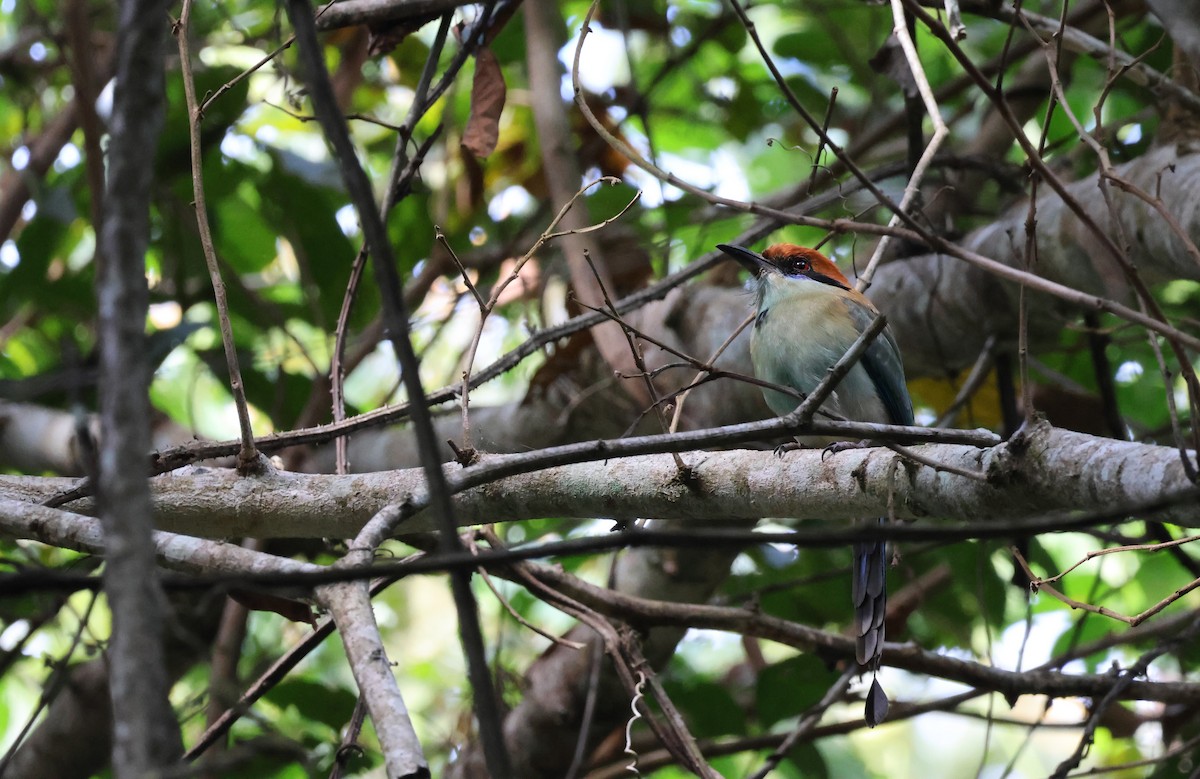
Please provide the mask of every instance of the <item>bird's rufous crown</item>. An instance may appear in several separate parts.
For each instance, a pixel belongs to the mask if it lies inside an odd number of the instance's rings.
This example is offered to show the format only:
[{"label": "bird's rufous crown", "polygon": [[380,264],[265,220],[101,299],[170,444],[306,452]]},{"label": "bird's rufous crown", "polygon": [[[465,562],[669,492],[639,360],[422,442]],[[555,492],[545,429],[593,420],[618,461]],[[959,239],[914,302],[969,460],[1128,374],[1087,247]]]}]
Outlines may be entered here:
[{"label": "bird's rufous crown", "polygon": [[[768,247],[761,255],[786,273],[800,272],[806,275],[822,276],[846,288],[850,288],[850,282],[832,261],[817,250],[789,243],[779,243]],[[799,267],[805,261],[809,270],[803,270]],[[794,272],[791,267],[798,268]]]}]

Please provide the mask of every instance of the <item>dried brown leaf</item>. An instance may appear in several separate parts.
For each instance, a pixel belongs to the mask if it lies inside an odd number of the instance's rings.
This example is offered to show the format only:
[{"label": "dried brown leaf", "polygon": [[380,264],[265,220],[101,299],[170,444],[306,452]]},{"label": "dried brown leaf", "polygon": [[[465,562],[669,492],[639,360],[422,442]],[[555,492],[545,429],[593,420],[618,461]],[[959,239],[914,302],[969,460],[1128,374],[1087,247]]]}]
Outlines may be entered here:
[{"label": "dried brown leaf", "polygon": [[495,150],[499,135],[499,121],[506,99],[506,84],[498,61],[489,48],[483,48],[478,52],[472,90],[470,115],[463,135],[462,146],[478,157],[486,157]]}]

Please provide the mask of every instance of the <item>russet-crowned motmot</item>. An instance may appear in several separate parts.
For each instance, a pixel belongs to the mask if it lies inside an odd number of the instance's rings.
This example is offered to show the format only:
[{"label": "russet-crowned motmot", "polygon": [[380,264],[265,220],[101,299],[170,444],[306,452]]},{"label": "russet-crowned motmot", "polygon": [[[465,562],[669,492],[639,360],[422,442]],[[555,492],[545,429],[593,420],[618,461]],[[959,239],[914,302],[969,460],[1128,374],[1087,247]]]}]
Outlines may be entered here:
[{"label": "russet-crowned motmot", "polygon": [[[772,245],[761,254],[736,245],[717,246],[753,273],[757,295],[757,313],[751,339],[751,358],[757,377],[808,395],[879,314],[873,304],[853,287],[832,261],[815,250],[787,243]],[[901,356],[891,333],[885,328],[819,409],[848,420],[913,425],[912,405],[906,386]],[[865,668],[878,671],[884,638],[886,543],[876,541],[855,543],[852,576],[857,662]],[[793,396],[776,390],[763,389],[767,405],[779,416],[792,412],[800,402]],[[886,716],[887,700],[875,682],[868,697],[866,719],[872,727]],[[832,442],[820,436],[797,437],[801,444],[823,446]]]}]

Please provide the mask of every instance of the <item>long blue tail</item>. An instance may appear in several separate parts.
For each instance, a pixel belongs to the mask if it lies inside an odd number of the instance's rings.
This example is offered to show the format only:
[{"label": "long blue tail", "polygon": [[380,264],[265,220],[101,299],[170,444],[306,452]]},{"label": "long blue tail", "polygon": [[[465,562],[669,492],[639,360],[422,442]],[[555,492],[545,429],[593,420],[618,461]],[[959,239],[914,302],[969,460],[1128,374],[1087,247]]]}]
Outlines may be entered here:
[{"label": "long blue tail", "polygon": [[[879,670],[885,635],[886,595],[886,542],[882,541],[856,542],[853,547],[853,560],[852,589],[857,662],[862,668],[875,672]],[[888,700],[877,680],[873,680],[872,685],[867,697],[865,719],[872,728],[886,717]],[[878,521],[882,524],[885,520],[881,517]]]}]

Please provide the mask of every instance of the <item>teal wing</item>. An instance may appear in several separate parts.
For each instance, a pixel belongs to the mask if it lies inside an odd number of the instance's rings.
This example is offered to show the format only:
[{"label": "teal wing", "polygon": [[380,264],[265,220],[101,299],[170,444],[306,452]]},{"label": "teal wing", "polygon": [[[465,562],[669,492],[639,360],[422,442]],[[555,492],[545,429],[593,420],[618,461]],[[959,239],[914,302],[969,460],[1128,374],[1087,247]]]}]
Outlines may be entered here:
[{"label": "teal wing", "polygon": [[[860,361],[872,381],[888,413],[891,423],[901,425],[912,425],[914,421],[911,401],[906,385],[901,355],[889,328],[885,329],[869,347]],[[847,307],[859,331],[864,331],[879,314],[861,303],[850,300]]]}]

